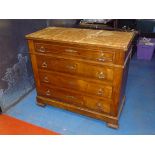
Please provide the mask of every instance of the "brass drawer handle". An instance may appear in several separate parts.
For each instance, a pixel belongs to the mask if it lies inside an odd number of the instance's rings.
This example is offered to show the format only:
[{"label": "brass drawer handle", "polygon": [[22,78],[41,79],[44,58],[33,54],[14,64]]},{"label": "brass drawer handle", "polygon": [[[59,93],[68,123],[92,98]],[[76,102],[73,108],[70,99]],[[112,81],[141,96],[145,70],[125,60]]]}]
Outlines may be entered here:
[{"label": "brass drawer handle", "polygon": [[97,93],[97,94],[102,96],[104,93],[104,91],[100,88]]},{"label": "brass drawer handle", "polygon": [[97,103],[97,107],[99,110],[103,110],[103,107],[101,102],[99,102]]},{"label": "brass drawer handle", "polygon": [[78,51],[71,49],[65,49],[66,52],[73,53],[77,53]]},{"label": "brass drawer handle", "polygon": [[97,105],[97,107],[102,107],[102,103],[100,102],[98,102]]},{"label": "brass drawer handle", "polygon": [[51,93],[49,89],[46,91],[46,95],[49,96],[51,95]]},{"label": "brass drawer handle", "polygon": [[104,79],[105,77],[104,73],[103,72],[99,72],[101,73],[98,73],[98,78],[100,79]]},{"label": "brass drawer handle", "polygon": [[101,61],[103,62],[107,59],[103,58],[97,58],[98,61]]},{"label": "brass drawer handle", "polygon": [[99,55],[104,56],[105,55],[101,50],[100,52],[101,54]]},{"label": "brass drawer handle", "polygon": [[48,83],[49,81],[47,76],[45,76],[43,80],[44,82]]},{"label": "brass drawer handle", "polygon": [[38,48],[38,51],[44,53],[45,51],[45,50],[44,46],[41,46],[39,50]]},{"label": "brass drawer handle", "polygon": [[43,68],[47,68],[47,63],[45,62],[43,62],[41,66]]},{"label": "brass drawer handle", "polygon": [[67,68],[71,70],[75,70],[77,67],[77,65],[75,64],[73,65],[66,65]]},{"label": "brass drawer handle", "polygon": [[98,58],[95,60],[103,62],[106,61],[112,62],[112,59],[108,58]]},{"label": "brass drawer handle", "polygon": [[107,61],[111,62],[113,60],[111,58],[105,57],[105,54],[101,52],[100,51],[100,55],[99,58],[95,59],[98,61],[102,61],[101,62]]}]

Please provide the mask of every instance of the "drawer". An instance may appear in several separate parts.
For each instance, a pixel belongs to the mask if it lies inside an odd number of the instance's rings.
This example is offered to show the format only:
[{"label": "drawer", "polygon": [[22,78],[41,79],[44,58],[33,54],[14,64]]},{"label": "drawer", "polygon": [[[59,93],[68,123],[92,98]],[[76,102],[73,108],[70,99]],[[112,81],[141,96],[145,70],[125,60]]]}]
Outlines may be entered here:
[{"label": "drawer", "polygon": [[112,86],[110,86],[100,83],[102,84],[97,83],[93,83],[86,81],[88,80],[74,78],[70,76],[67,76],[63,75],[56,73],[58,74],[51,72],[45,72],[39,71],[39,76],[41,83],[47,83],[45,84],[55,85],[57,87],[61,87],[75,90],[91,94],[98,96],[99,96],[107,98],[111,98],[112,94]]},{"label": "drawer", "polygon": [[89,50],[82,48],[73,47],[69,46],[63,46],[51,44],[41,43],[35,43],[35,51],[38,53],[50,54],[54,55],[58,55],[70,57],[75,57],[77,58],[91,60],[99,62],[113,63],[114,59],[114,53],[111,52],[106,50]]},{"label": "drawer", "polygon": [[43,85],[41,85],[41,88],[37,90],[38,94],[41,96],[42,96],[53,99],[55,100],[64,102],[79,106],[83,106],[84,104],[83,96],[72,92],[70,91],[65,91],[61,89],[56,88],[51,86],[49,87],[47,87]]},{"label": "drawer", "polygon": [[72,60],[62,58],[50,57],[46,56],[42,56],[36,55],[37,59],[38,68],[44,70],[48,70],[65,73],[73,75],[86,76],[84,77],[94,78],[98,80],[111,81],[113,80],[113,69],[114,68],[100,65],[95,65],[97,64],[83,62]]},{"label": "drawer", "polygon": [[74,78],[67,76],[62,75],[57,73],[50,72],[50,73],[43,72],[39,72],[39,76],[41,83],[45,83],[51,85],[53,85],[57,87],[60,87],[72,89],[80,91],[86,91],[87,84],[88,83],[83,80]]},{"label": "drawer", "polygon": [[80,95],[76,93],[74,93],[69,90],[65,90],[65,91],[60,88],[60,89],[53,87],[49,87],[42,85],[40,89],[38,90],[37,90],[39,95],[42,96],[55,100],[63,102],[74,105],[80,107],[86,108],[90,110],[103,113],[103,112],[108,113],[110,112],[110,107],[111,101],[109,100],[105,100],[96,98],[92,98],[85,95],[85,96]]},{"label": "drawer", "polygon": [[84,98],[85,102],[84,107],[89,109],[97,112],[100,112],[103,113],[101,112],[110,113],[110,109],[111,101],[109,100],[103,100],[94,98],[88,97],[85,96]]},{"label": "drawer", "polygon": [[92,83],[88,83],[86,92],[88,93],[102,97],[109,98],[109,99],[112,98],[112,86],[105,85],[101,84]]}]

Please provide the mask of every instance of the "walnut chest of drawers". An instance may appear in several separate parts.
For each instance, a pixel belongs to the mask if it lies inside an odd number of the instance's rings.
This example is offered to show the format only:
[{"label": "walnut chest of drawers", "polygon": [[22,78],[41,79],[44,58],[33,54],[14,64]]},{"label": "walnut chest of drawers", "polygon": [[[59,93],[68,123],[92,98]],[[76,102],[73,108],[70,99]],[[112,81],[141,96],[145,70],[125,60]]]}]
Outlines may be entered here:
[{"label": "walnut chest of drawers", "polygon": [[129,62],[132,49],[131,44],[134,37],[134,32],[123,32],[98,30],[70,28],[52,27],[48,27],[48,28],[35,32],[26,36],[29,47],[37,92],[37,104],[42,106],[47,104],[68,110],[81,114],[105,121],[109,127],[118,128],[118,122],[125,98],[125,88],[127,77]]}]

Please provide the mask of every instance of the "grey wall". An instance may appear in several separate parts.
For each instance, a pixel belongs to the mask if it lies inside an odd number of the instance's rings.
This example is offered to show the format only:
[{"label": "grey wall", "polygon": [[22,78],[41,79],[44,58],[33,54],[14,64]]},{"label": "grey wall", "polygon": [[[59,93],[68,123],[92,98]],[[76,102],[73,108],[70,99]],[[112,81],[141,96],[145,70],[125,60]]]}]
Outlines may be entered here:
[{"label": "grey wall", "polygon": [[47,25],[46,20],[12,20],[6,19],[8,20],[0,20],[0,105],[3,111],[4,111],[17,102],[20,98],[31,90],[34,86],[34,82],[33,77],[30,60],[29,58],[27,42],[26,43],[25,35],[27,34],[46,27]]},{"label": "grey wall", "polygon": [[80,20],[74,19],[48,19],[47,22],[47,26],[53,26],[68,27],[77,27],[78,24]]},{"label": "grey wall", "polygon": [[62,19],[40,20],[27,20],[23,19],[17,20],[12,20],[6,19],[8,20],[0,20],[0,106],[2,109],[4,111],[11,107],[11,106],[15,104],[26,94],[31,90],[34,88],[34,83],[33,76],[30,59],[29,58],[27,42],[26,43],[25,35],[46,27],[49,26],[75,27],[78,25],[79,20],[71,19]]}]

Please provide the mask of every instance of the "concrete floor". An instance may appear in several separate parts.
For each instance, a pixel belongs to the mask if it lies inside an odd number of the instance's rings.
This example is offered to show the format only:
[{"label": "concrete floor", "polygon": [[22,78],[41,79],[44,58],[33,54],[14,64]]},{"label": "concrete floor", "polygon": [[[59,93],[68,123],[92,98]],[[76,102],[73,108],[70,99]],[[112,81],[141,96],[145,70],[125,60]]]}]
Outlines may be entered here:
[{"label": "concrete floor", "polygon": [[135,55],[130,64],[129,74],[127,83],[126,94],[126,103],[123,109],[120,119],[120,125],[119,129],[114,129],[108,128],[104,122],[74,113],[60,109],[50,106],[46,106],[46,108],[43,108],[36,105],[35,102],[36,90],[33,91],[25,98],[18,104],[7,111],[6,113],[17,118],[37,125],[57,132],[61,134],[70,134],[79,135],[87,134],[91,135],[110,134],[155,134],[155,55],[151,61],[137,60]]}]

